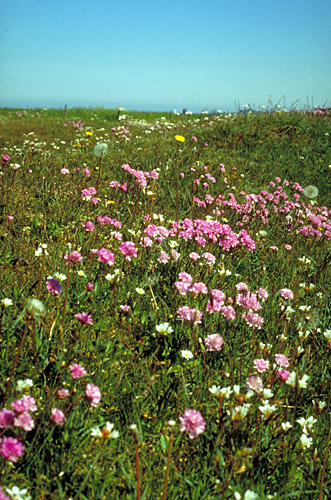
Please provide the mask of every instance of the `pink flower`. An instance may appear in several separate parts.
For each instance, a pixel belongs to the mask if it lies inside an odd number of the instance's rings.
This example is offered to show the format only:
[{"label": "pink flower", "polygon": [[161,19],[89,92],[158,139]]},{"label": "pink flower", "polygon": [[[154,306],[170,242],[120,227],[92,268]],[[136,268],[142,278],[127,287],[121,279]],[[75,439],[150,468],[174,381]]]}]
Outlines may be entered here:
[{"label": "pink flower", "polygon": [[130,306],[128,305],[121,305],[119,306],[123,313],[126,313],[130,310]]},{"label": "pink flower", "polygon": [[285,249],[289,251],[292,250],[292,246],[287,244],[285,245]]},{"label": "pink flower", "polygon": [[216,257],[212,254],[208,252],[205,252],[203,255],[204,259],[210,264],[214,264],[216,260]]},{"label": "pink flower", "polygon": [[191,286],[190,291],[197,294],[206,294],[208,293],[208,289],[206,285],[202,282],[196,282]]},{"label": "pink flower", "polygon": [[147,237],[142,237],[139,242],[141,246],[146,247],[151,247],[153,244],[153,240],[151,238]]},{"label": "pink flower", "polygon": [[246,380],[247,387],[252,390],[259,392],[263,390],[264,386],[263,387],[263,383],[260,377],[256,375],[249,376]]},{"label": "pink flower", "polygon": [[166,252],[162,251],[161,251],[158,259],[157,259],[160,263],[164,264],[168,263],[168,262],[170,258],[170,257]]},{"label": "pink flower", "polygon": [[187,306],[183,306],[177,310],[177,314],[179,319],[183,321],[190,321],[194,323],[192,324],[200,324],[202,319],[203,314],[198,310],[196,309],[191,309]]},{"label": "pink flower", "polygon": [[264,322],[264,318],[255,313],[250,312],[246,312],[242,314],[242,317],[250,327],[254,328],[261,329],[261,327]]},{"label": "pink flower", "polygon": [[70,396],[70,391],[66,389],[61,389],[57,391],[56,395],[57,399],[63,400]]},{"label": "pink flower", "polygon": [[14,424],[14,420],[15,416],[14,412],[8,409],[4,408],[1,410],[0,411],[0,428],[7,428]]},{"label": "pink flower", "polygon": [[89,282],[88,282],[86,286],[87,291],[90,291],[94,289],[95,285],[93,283]]},{"label": "pink flower", "polygon": [[56,279],[54,278],[52,278],[48,280],[46,284],[47,290],[53,295],[60,295],[62,292],[62,286],[60,282]]},{"label": "pink flower", "polygon": [[189,255],[190,258],[194,261],[198,260],[200,257],[200,255],[199,254],[195,252],[191,252]]},{"label": "pink flower", "polygon": [[85,375],[86,375],[86,371],[84,367],[82,365],[75,363],[69,367],[71,372],[71,374],[73,379],[77,379]]},{"label": "pink flower", "polygon": [[61,174],[63,175],[70,174],[70,172],[67,168],[63,168],[62,170],[61,168]]},{"label": "pink flower", "polygon": [[126,260],[132,261],[131,260],[132,257],[137,257],[137,250],[135,246],[135,243],[130,241],[126,241],[126,242],[121,243],[119,249],[122,254],[125,255]]},{"label": "pink flower", "polygon": [[34,425],[34,421],[31,416],[28,412],[23,412],[19,414],[18,414],[14,421],[14,425],[17,427],[21,428],[26,431],[29,431],[33,429]]},{"label": "pink flower", "polygon": [[0,500],[10,500],[10,497],[5,494],[1,486],[0,487]]},{"label": "pink flower", "polygon": [[287,357],[283,354],[276,354],[275,357],[275,361],[278,366],[283,367],[285,368],[289,366],[289,361]]},{"label": "pink flower", "polygon": [[68,254],[64,255],[64,259],[68,261],[67,264],[70,262],[71,263],[78,263],[82,262],[83,258],[79,252],[77,251],[72,251]]},{"label": "pink flower", "polygon": [[277,375],[281,381],[287,381],[290,375],[290,374],[287,370],[283,369],[279,371],[278,370]]},{"label": "pink flower", "polygon": [[51,414],[50,419],[55,425],[60,425],[60,426],[64,425],[65,417],[64,413],[60,410],[56,408],[52,408],[51,410]]},{"label": "pink flower", "polygon": [[95,226],[91,221],[87,221],[85,224],[85,230],[88,232],[93,232],[95,230]]},{"label": "pink flower", "polygon": [[101,399],[101,395],[100,390],[98,387],[93,384],[87,384],[85,393],[88,399],[90,400],[91,406],[96,407],[99,403]]},{"label": "pink flower", "polygon": [[183,416],[179,417],[180,422],[181,426],[181,432],[185,432],[189,433],[190,440],[204,432],[206,424],[200,412],[192,409],[188,409],[184,412]]},{"label": "pink flower", "polygon": [[196,136],[192,136],[192,139],[195,143],[197,141],[197,137]]},{"label": "pink flower", "polygon": [[84,168],[83,170],[83,174],[87,175],[85,176],[90,176],[90,170],[88,168]]},{"label": "pink flower", "polygon": [[263,373],[267,370],[269,369],[269,361],[267,360],[261,359],[258,359],[254,360],[254,366],[258,373]]},{"label": "pink flower", "polygon": [[206,347],[206,351],[220,351],[223,347],[224,343],[224,339],[218,334],[211,334],[204,339],[204,342]]},{"label": "pink flower", "polygon": [[235,311],[232,306],[228,305],[229,306],[222,306],[222,310],[221,311],[224,317],[229,321],[234,320],[235,318]]},{"label": "pink flower", "polygon": [[19,441],[15,438],[9,437],[4,437],[0,439],[0,454],[5,458],[14,463],[17,462],[17,458],[22,456],[24,453],[24,445]]},{"label": "pink flower", "polygon": [[32,411],[32,412],[37,411],[37,407],[34,398],[30,396],[24,395],[21,399],[14,401],[11,403],[11,407],[15,412],[20,413]]},{"label": "pink flower", "polygon": [[90,314],[86,312],[82,312],[74,315],[76,319],[82,323],[90,325],[93,325],[93,322]]},{"label": "pink flower", "polygon": [[110,266],[114,264],[114,257],[115,259],[114,253],[111,252],[105,248],[103,248],[98,251],[99,262],[108,263]]},{"label": "pink flower", "polygon": [[279,290],[279,295],[285,299],[293,299],[293,293],[290,289],[286,288]]},{"label": "pink flower", "polygon": [[268,294],[267,290],[263,288],[259,288],[256,293],[256,296],[257,294],[259,298],[263,301],[267,300],[269,295]]}]

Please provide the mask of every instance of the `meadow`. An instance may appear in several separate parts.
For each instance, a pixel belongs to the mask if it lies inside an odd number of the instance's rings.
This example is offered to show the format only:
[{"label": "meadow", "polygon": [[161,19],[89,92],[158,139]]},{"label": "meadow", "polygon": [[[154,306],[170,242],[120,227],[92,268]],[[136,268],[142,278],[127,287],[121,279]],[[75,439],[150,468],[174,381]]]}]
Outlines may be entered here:
[{"label": "meadow", "polygon": [[330,113],[278,110],[262,113],[179,115],[127,112],[100,108],[57,110],[0,110],[1,179],[0,224],[0,357],[0,500],[17,499],[238,500],[331,499],[330,417],[331,345],[331,192]]}]

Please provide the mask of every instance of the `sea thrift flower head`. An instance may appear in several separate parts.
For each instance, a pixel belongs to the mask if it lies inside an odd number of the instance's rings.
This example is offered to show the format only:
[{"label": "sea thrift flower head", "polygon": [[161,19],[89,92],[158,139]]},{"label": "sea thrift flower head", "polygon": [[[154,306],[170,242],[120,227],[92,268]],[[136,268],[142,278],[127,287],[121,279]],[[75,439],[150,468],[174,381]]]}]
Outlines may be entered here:
[{"label": "sea thrift flower head", "polygon": [[275,356],[275,360],[276,364],[280,367],[284,367],[285,368],[289,366],[289,361],[287,357],[283,354],[276,354]]},{"label": "sea thrift flower head", "polygon": [[87,384],[85,393],[91,404],[91,406],[95,407],[98,406],[99,403],[101,399],[101,395],[100,390],[96,385],[92,384]]},{"label": "sea thrift flower head", "polygon": [[57,399],[63,400],[70,396],[70,391],[66,389],[61,389],[57,391],[56,395]]},{"label": "sea thrift flower head", "polygon": [[68,261],[67,264],[70,262],[71,263],[78,263],[82,262],[83,258],[79,251],[72,251],[68,254],[64,254],[64,259]]},{"label": "sea thrift flower head", "polygon": [[108,263],[110,266],[114,264],[115,257],[114,254],[105,248],[103,248],[98,251],[98,259],[99,261],[104,263]]},{"label": "sea thrift flower head", "polygon": [[258,392],[262,391],[264,387],[263,384],[263,383],[260,377],[256,375],[249,376],[246,380],[247,387],[252,390]]},{"label": "sea thrift flower head", "polygon": [[15,412],[20,413],[32,411],[32,412],[37,411],[37,408],[35,400],[33,397],[27,395],[23,395],[21,399],[13,401],[11,404],[11,407]]},{"label": "sea thrift flower head", "polygon": [[29,412],[25,411],[26,412],[19,413],[16,417],[14,421],[14,426],[21,428],[27,432],[33,429],[34,425],[34,421],[31,416]]},{"label": "sea thrift flower head", "polygon": [[4,407],[1,411],[0,409],[0,428],[7,428],[13,425],[14,424],[15,414],[13,411],[5,408]]},{"label": "sea thrift flower head", "polygon": [[16,463],[18,458],[24,454],[24,446],[18,439],[10,437],[4,437],[0,439],[0,454],[6,459],[11,462]]},{"label": "sea thrift flower head", "polygon": [[250,312],[246,312],[242,314],[242,317],[251,328],[254,328],[261,329],[262,324],[264,323],[264,318],[259,315],[255,313]]},{"label": "sea thrift flower head", "polygon": [[87,291],[90,291],[94,289],[95,285],[93,283],[89,282],[88,282],[86,286]]},{"label": "sea thrift flower head", "polygon": [[206,351],[218,351],[222,350],[224,343],[224,339],[218,334],[211,334],[204,339],[204,342],[206,347]]},{"label": "sea thrift flower head", "polygon": [[86,375],[86,371],[84,367],[82,365],[75,363],[69,367],[71,372],[72,378],[75,379],[81,378],[82,376]]},{"label": "sea thrift flower head", "polygon": [[126,242],[121,243],[119,249],[122,254],[125,255],[126,260],[132,261],[131,260],[132,257],[137,257],[137,250],[135,246],[135,243],[130,241],[126,241]]},{"label": "sea thrift flower head", "polygon": [[192,439],[204,432],[206,424],[200,412],[192,409],[187,409],[181,417],[179,417],[180,422],[181,426],[181,432],[185,432],[189,433],[189,438]]},{"label": "sea thrift flower head", "polygon": [[268,360],[260,359],[256,359],[253,364],[258,373],[263,373],[268,370],[269,366],[269,362]]},{"label": "sea thrift flower head", "polygon": [[60,295],[62,292],[62,286],[60,282],[55,278],[52,278],[47,281],[46,286],[51,295]]},{"label": "sea thrift flower head", "polygon": [[289,300],[293,299],[293,293],[290,289],[286,288],[279,290],[279,295],[284,298],[284,299]]},{"label": "sea thrift flower head", "polygon": [[85,230],[88,232],[93,232],[95,230],[95,226],[91,221],[87,221],[85,224]]},{"label": "sea thrift flower head", "polygon": [[52,408],[51,410],[51,414],[50,419],[53,424],[62,426],[63,425],[64,425],[65,420],[65,416],[63,412],[60,410],[56,408]]},{"label": "sea thrift flower head", "polygon": [[74,315],[76,319],[82,323],[90,325],[93,325],[93,322],[90,314],[86,312],[82,312]]}]

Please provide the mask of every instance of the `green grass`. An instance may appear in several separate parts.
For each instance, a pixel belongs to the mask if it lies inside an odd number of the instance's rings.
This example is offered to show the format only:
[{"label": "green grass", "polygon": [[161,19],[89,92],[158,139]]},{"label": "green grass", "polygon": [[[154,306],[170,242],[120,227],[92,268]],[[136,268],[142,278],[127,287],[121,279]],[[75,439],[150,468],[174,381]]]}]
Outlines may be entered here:
[{"label": "green grass", "polygon": [[[167,113],[122,112],[118,121],[116,109],[78,109],[60,110],[0,110],[0,153],[11,157],[2,167],[0,228],[1,330],[0,396],[6,409],[24,394],[34,397],[38,410],[30,413],[35,425],[30,431],[14,425],[2,428],[0,451],[6,437],[15,437],[25,446],[24,453],[14,464],[1,456],[1,488],[26,488],[33,499],[188,499],[215,499],[250,498],[249,489],[263,499],[327,499],[331,497],[330,424],[330,237],[331,225],[330,116],[303,112],[206,116],[171,116]],[[260,329],[250,327],[242,316],[246,309],[237,300],[236,284],[244,282],[252,293],[264,287],[270,297],[255,312],[264,318]],[[194,440],[180,430],[179,419],[186,409],[199,410],[207,426]],[[289,385],[279,380],[274,365],[276,353],[288,356],[289,370],[308,383]],[[228,321],[221,311],[211,314],[205,309],[214,289],[225,292],[224,304],[235,308],[235,319]],[[269,370],[259,375],[270,393],[248,392],[247,377],[256,374],[254,359],[269,360]],[[192,283],[205,283],[209,294],[189,292],[181,296],[175,285],[183,271],[192,275]],[[201,324],[179,320],[177,310],[184,306],[203,312]],[[45,283],[58,272],[65,275],[60,296],[50,295]],[[110,439],[92,436],[91,429],[104,426],[110,421],[120,436]],[[147,187],[141,187],[122,164],[141,172],[158,172],[158,179],[146,176]],[[101,401],[94,408],[84,393],[88,382],[101,388]],[[203,339],[212,334],[224,337],[223,350],[209,352]],[[47,312],[39,317],[27,306],[30,297],[40,299]],[[68,267],[63,256],[71,250],[80,251],[84,261]],[[127,260],[119,247],[126,240],[134,243],[138,254]],[[100,261],[96,251],[105,248],[114,254],[114,266]],[[51,409],[58,408],[65,414],[64,426],[50,422]],[[79,362],[88,374],[73,380],[69,366]],[[301,190],[311,184],[320,191],[316,199],[308,199]],[[108,144],[108,155],[95,157],[93,148],[100,142]],[[74,315],[83,311],[90,314],[94,325],[81,324]],[[210,393],[211,386],[232,387],[228,397]],[[82,197],[81,190],[99,185],[94,201]],[[155,327],[168,322],[173,332],[162,336]],[[20,392],[17,381],[31,379],[34,385]],[[293,292],[293,299],[282,299],[278,292],[286,287]],[[58,400],[57,390],[67,388],[70,397]],[[273,408],[268,416],[262,414],[266,399]],[[202,254],[212,253],[216,262],[209,265]],[[241,231],[246,231],[255,244],[249,247]],[[238,244],[227,250],[225,245],[238,235]],[[153,246],[141,246],[141,238],[149,236]],[[317,419],[303,429],[299,419]],[[181,350],[192,351],[192,359],[183,358]],[[86,231],[87,220],[95,224],[95,231]],[[110,217],[111,223],[101,223],[97,216]],[[124,303],[131,307],[126,314],[120,308]],[[201,256],[196,262],[190,255],[193,251]],[[185,136],[185,142],[177,142],[175,135]],[[287,430],[281,426],[287,421],[293,426]],[[108,186],[116,180],[122,188]],[[93,290],[86,289],[88,281],[94,284]],[[85,167],[90,170],[89,178],[82,172]],[[306,434],[308,447],[301,441]]]}]

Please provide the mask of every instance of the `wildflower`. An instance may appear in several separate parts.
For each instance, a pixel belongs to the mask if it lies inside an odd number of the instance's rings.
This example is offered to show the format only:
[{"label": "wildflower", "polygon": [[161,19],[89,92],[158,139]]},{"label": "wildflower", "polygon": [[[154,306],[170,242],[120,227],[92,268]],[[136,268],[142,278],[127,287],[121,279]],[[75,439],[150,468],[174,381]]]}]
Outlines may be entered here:
[{"label": "wildflower", "polygon": [[61,389],[57,391],[56,395],[57,399],[63,400],[70,396],[70,391],[66,389]]},{"label": "wildflower", "polygon": [[184,143],[185,142],[185,138],[181,135],[176,135],[175,137],[176,141]]},{"label": "wildflower", "polygon": [[305,448],[310,448],[313,442],[313,440],[310,436],[309,438],[305,433],[303,433],[300,438],[302,448],[307,449]]},{"label": "wildflower", "polygon": [[130,241],[126,241],[126,242],[121,243],[119,249],[122,254],[125,255],[126,260],[132,261],[131,260],[132,257],[137,257],[137,250],[135,246],[135,243]]},{"label": "wildflower", "polygon": [[145,292],[142,288],[137,287],[139,288],[136,288],[136,292],[141,295],[146,293]]},{"label": "wildflower", "polygon": [[27,395],[23,395],[21,399],[13,401],[10,406],[15,412],[20,413],[32,411],[32,412],[37,411],[37,408],[35,400],[33,397]]},{"label": "wildflower", "polygon": [[8,298],[5,298],[1,300],[2,305],[6,308],[11,306],[12,304],[13,306],[13,302],[12,300]]},{"label": "wildflower", "polygon": [[270,404],[266,401],[264,405],[263,406],[259,406],[259,410],[260,410],[264,417],[268,417],[269,416],[277,410],[276,406],[268,405]]},{"label": "wildflower", "polygon": [[242,314],[242,317],[250,327],[254,328],[261,329],[261,326],[264,322],[264,318],[255,313],[250,312],[246,312]]},{"label": "wildflower", "polygon": [[15,414],[13,411],[5,408],[4,407],[1,411],[0,409],[0,428],[7,428],[13,425],[14,424]]},{"label": "wildflower", "polygon": [[93,283],[89,282],[88,282],[86,286],[87,291],[90,291],[94,289],[95,285]]},{"label": "wildflower", "polygon": [[185,432],[189,433],[190,440],[204,432],[206,425],[202,416],[200,412],[192,409],[187,409],[184,413],[179,419],[181,424],[181,432]]},{"label": "wildflower", "polygon": [[117,439],[119,436],[119,432],[115,430],[114,429],[114,424],[109,422],[106,422],[105,426],[101,430],[99,427],[95,427],[91,429],[91,435],[94,437],[112,439]]},{"label": "wildflower", "polygon": [[256,375],[249,376],[246,380],[247,387],[252,390],[259,392],[263,390],[263,383],[260,377]]},{"label": "wildflower", "polygon": [[275,357],[275,361],[278,366],[283,367],[285,368],[289,366],[289,361],[287,357],[283,354],[276,354]]},{"label": "wildflower", "polygon": [[76,319],[82,323],[90,325],[93,325],[93,322],[90,314],[86,312],[82,312],[74,315]]},{"label": "wildflower", "polygon": [[185,350],[181,350],[181,354],[183,358],[188,359],[192,359],[193,357],[193,355],[191,351]]},{"label": "wildflower", "polygon": [[286,370],[283,369],[276,372],[277,375],[281,381],[287,381],[289,379],[290,373]]},{"label": "wildflower", "polygon": [[302,418],[296,420],[296,421],[301,427],[304,433],[308,433],[312,431],[313,424],[314,425],[317,421],[317,419],[311,416],[310,417],[306,419],[304,417],[300,417]]},{"label": "wildflower", "polygon": [[65,417],[64,413],[60,410],[56,408],[52,408],[51,410],[51,414],[50,419],[53,424],[62,426],[63,424],[64,426]]},{"label": "wildflower", "polygon": [[94,148],[94,155],[101,158],[107,155],[108,151],[108,146],[107,144],[102,142],[98,142]]},{"label": "wildflower", "polygon": [[192,324],[199,324],[201,323],[203,314],[198,310],[196,309],[191,309],[187,306],[183,306],[177,310],[177,314],[179,319],[183,321],[190,321],[194,323]]},{"label": "wildflower", "polygon": [[70,172],[67,168],[63,168],[62,170],[61,168],[61,174],[64,175],[70,174]]},{"label": "wildflower", "polygon": [[84,367],[82,365],[75,363],[69,367],[71,372],[72,378],[75,379],[81,378],[82,376],[86,375],[86,371]]},{"label": "wildflower", "polygon": [[126,305],[121,305],[119,306],[122,311],[122,312],[126,313],[130,310],[130,306],[125,304]]},{"label": "wildflower", "polygon": [[287,431],[293,427],[291,423],[289,422],[284,422],[286,423],[282,423],[281,426],[282,427],[284,431]]},{"label": "wildflower", "polygon": [[[0,487],[0,500],[11,500],[9,499],[11,498],[6,495],[5,494],[1,486]],[[6,490],[8,490],[7,488]]]},{"label": "wildflower", "polygon": [[90,400],[91,406],[96,407],[99,403],[101,399],[101,395],[100,390],[96,385],[92,384],[87,384],[85,393],[88,399]]},{"label": "wildflower", "polygon": [[284,288],[280,290],[279,293],[280,296],[287,300],[289,299],[289,300],[293,299],[293,293],[290,289],[286,288]]},{"label": "wildflower", "polygon": [[295,372],[291,372],[286,382],[287,385],[289,385],[294,388],[295,388],[297,384],[299,388],[306,388],[309,377],[305,373],[301,379],[300,380]]},{"label": "wildflower", "polygon": [[189,255],[190,258],[194,261],[198,260],[200,257],[200,255],[199,254],[195,252],[191,252]]},{"label": "wildflower", "polygon": [[80,253],[81,252],[76,251],[72,251],[68,254],[64,254],[64,259],[68,261],[67,264],[70,262],[71,263],[78,263],[82,262],[83,258]]},{"label": "wildflower", "polygon": [[16,463],[18,458],[24,454],[24,446],[18,439],[10,437],[4,437],[0,439],[0,454],[6,459],[11,462]]},{"label": "wildflower", "polygon": [[14,420],[14,426],[21,428],[26,431],[31,431],[34,427],[34,421],[29,413],[30,412],[25,411],[23,412],[18,414]]},{"label": "wildflower", "polygon": [[264,373],[269,367],[269,362],[268,360],[260,359],[256,359],[253,364],[258,373]]},{"label": "wildflower", "polygon": [[163,323],[156,326],[156,330],[162,335],[167,335],[173,332],[173,330],[169,323]]},{"label": "wildflower", "polygon": [[167,252],[161,251],[159,256],[157,260],[161,263],[164,264],[168,263],[168,262],[170,258],[169,254],[165,253]]},{"label": "wildflower", "polygon": [[85,224],[85,230],[88,232],[93,232],[95,230],[95,226],[91,221],[87,221]]},{"label": "wildflower", "polygon": [[114,264],[115,257],[114,254],[105,248],[101,248],[97,253],[98,253],[98,259],[99,261],[104,263],[108,263],[110,266]]},{"label": "wildflower", "polygon": [[304,193],[307,198],[313,199],[317,197],[319,193],[319,191],[317,187],[313,185],[309,185],[304,189]]},{"label": "wildflower", "polygon": [[27,309],[28,313],[36,319],[37,319],[41,316],[45,316],[46,310],[44,305],[39,299],[33,298],[29,298],[27,304]]},{"label": "wildflower", "polygon": [[9,494],[12,500],[31,500],[32,497],[29,495],[27,495],[28,490],[26,488],[22,489],[20,489],[16,486],[13,486],[11,489],[7,488],[6,489],[7,493]]},{"label": "wildflower", "polygon": [[62,293],[62,286],[58,280],[54,278],[50,279],[49,279],[46,284],[47,289],[50,293],[52,295],[58,295]]},{"label": "wildflower", "polygon": [[205,346],[207,351],[220,351],[223,347],[224,343],[224,339],[218,334],[211,334],[204,339]]}]

